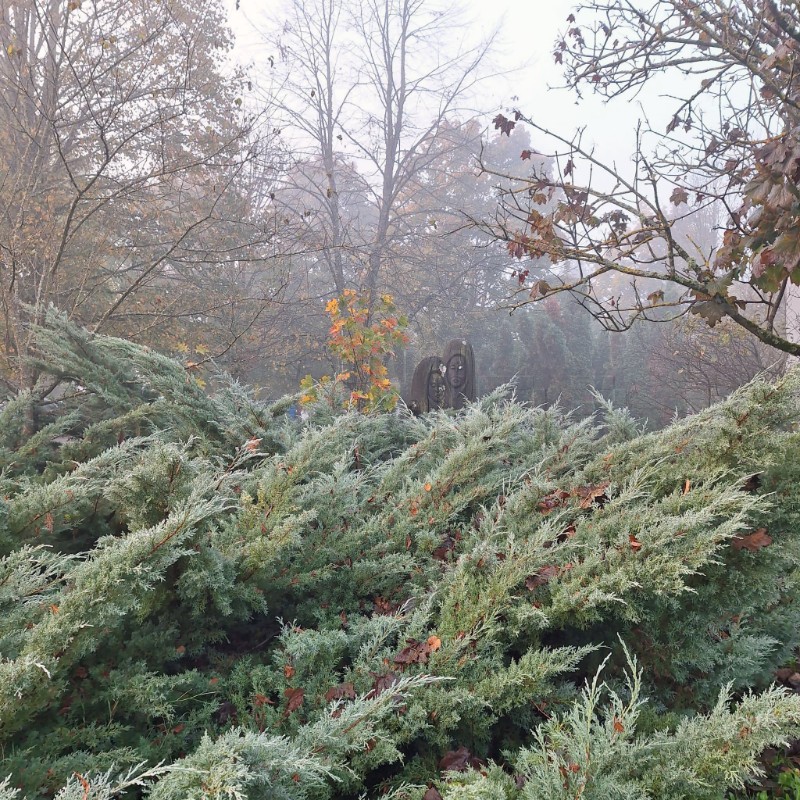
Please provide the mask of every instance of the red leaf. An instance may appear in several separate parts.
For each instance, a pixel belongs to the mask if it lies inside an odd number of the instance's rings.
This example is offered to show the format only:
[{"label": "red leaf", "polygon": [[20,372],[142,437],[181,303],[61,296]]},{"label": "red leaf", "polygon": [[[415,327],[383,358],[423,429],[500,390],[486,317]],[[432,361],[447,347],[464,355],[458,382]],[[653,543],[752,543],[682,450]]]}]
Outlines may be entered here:
[{"label": "red leaf", "polygon": [[331,687],[325,695],[326,702],[343,699],[348,700],[352,700],[356,698],[356,694],[352,683],[348,682]]},{"label": "red leaf", "polygon": [[429,642],[422,642],[415,639],[407,639],[408,644],[395,656],[393,660],[396,665],[404,666],[416,663],[426,663],[430,654],[433,649]]},{"label": "red leaf", "polygon": [[588,509],[595,503],[602,507],[608,499],[605,492],[609,485],[608,481],[600,484],[583,486],[577,487],[573,492],[577,497],[581,498],[580,509]]},{"label": "red leaf", "polygon": [[629,534],[629,541],[631,549],[635,552],[641,550],[642,544],[633,534]]},{"label": "red leaf", "polygon": [[516,124],[515,122],[510,120],[501,114],[498,114],[492,121],[496,130],[500,130],[501,134],[506,134],[508,137]]},{"label": "red leaf", "polygon": [[545,515],[551,513],[554,509],[563,505],[565,500],[571,495],[563,490],[557,490],[546,496],[539,502],[537,507],[540,512]]},{"label": "red leaf", "polygon": [[481,760],[471,754],[469,750],[464,746],[460,746],[456,751],[448,751],[441,759],[438,766],[441,772],[452,771],[464,772],[469,768],[479,768],[483,763]]},{"label": "red leaf", "polygon": [[397,681],[397,675],[393,672],[389,672],[383,675],[372,673],[374,680],[372,688],[366,695],[366,699],[373,699],[392,687]]},{"label": "red leaf", "polygon": [[678,205],[688,203],[688,192],[684,189],[680,187],[675,187],[671,193],[670,200],[674,205]]},{"label": "red leaf", "polygon": [[520,156],[522,160],[530,160],[532,155],[532,151],[528,149],[521,151],[521,156]]},{"label": "red leaf", "polygon": [[526,588],[532,591],[538,587],[546,584],[553,578],[558,576],[559,572],[559,568],[554,565],[548,565],[540,569],[534,574],[527,577],[525,583]]},{"label": "red leaf", "polygon": [[772,538],[768,535],[766,528],[760,528],[748,535],[738,536],[734,537],[731,542],[732,547],[737,551],[746,550],[750,552],[755,552],[764,547],[769,546],[773,542]]},{"label": "red leaf", "polygon": [[284,696],[288,698],[287,706],[284,712],[284,716],[288,716],[302,706],[304,701],[304,688],[287,688],[284,692]]},{"label": "red leaf", "polygon": [[438,790],[434,787],[430,787],[424,794],[422,800],[442,800],[442,796]]}]

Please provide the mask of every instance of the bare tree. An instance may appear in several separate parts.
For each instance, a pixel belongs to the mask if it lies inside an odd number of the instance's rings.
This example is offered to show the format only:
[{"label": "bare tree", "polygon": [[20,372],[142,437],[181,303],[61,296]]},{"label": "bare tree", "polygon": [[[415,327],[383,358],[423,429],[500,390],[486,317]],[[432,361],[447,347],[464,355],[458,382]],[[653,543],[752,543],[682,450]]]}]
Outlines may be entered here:
[{"label": "bare tree", "polygon": [[[564,65],[568,86],[577,91],[595,91],[607,98],[634,97],[660,74],[669,77],[669,113],[662,130],[642,122],[630,170],[601,161],[584,142],[584,130],[573,136],[560,133],[544,113],[499,115],[494,124],[506,132],[522,121],[534,131],[537,149],[550,151],[554,166],[552,172],[537,171],[529,181],[507,186],[500,212],[489,227],[516,257],[546,259],[549,266],[533,270],[515,302],[530,302],[555,292],[570,292],[610,330],[626,329],[637,319],[664,321],[691,312],[713,325],[727,318],[769,346],[800,356],[796,322],[789,300],[793,284],[800,283],[800,229],[797,224],[800,195],[800,8],[796,0],[653,0],[645,4],[631,0],[591,0],[568,17],[568,27],[555,46],[554,59]],[[712,206],[720,221],[709,248],[675,234],[683,219]]]},{"label": "bare tree", "polygon": [[778,375],[783,370],[785,358],[729,320],[724,320],[712,329],[697,317],[688,317],[675,324],[660,326],[649,353],[646,373],[638,381],[644,401],[654,409],[659,409],[666,422],[678,407],[693,414],[719,401],[739,387],[761,374]]},{"label": "bare tree", "polygon": [[276,203],[307,218],[317,235],[317,247],[330,277],[320,288],[319,295],[351,287],[367,293],[372,300],[389,287],[399,247],[409,251],[409,243],[428,219],[418,202],[412,202],[412,188],[421,175],[441,161],[442,145],[453,132],[452,120],[467,115],[467,100],[485,70],[489,40],[470,45],[457,41],[456,9],[446,13],[425,0],[367,0],[349,5],[333,0],[295,1],[280,34],[275,39],[285,76],[278,90],[288,126],[294,129],[299,145],[292,186],[277,194]]}]

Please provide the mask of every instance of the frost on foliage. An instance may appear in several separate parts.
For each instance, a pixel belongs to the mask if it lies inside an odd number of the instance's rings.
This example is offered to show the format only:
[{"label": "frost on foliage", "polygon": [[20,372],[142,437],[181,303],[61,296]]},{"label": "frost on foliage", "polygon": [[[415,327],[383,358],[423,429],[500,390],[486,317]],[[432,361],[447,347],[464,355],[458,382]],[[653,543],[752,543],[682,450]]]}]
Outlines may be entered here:
[{"label": "frost on foliage", "polygon": [[[289,400],[264,406],[244,388],[220,375],[205,394],[180,364],[132,343],[86,334],[54,314],[39,335],[38,365],[70,386],[56,403],[28,395],[0,410],[0,734],[7,780],[0,793],[81,799],[148,792],[150,797],[420,798],[437,794],[462,798],[719,797],[756,771],[759,749],[797,734],[797,702],[769,688],[774,670],[791,656],[799,637],[800,456],[798,371],[773,384],[756,381],[713,409],[644,435],[627,415],[609,407],[598,419],[576,420],[555,409],[532,409],[497,392],[456,414],[346,414],[318,407],[307,421],[288,419]],[[31,442],[19,434],[32,401],[42,428]]]},{"label": "frost on foliage", "polygon": [[624,684],[615,689],[602,680],[603,666],[595,673],[567,712],[549,718],[533,733],[535,744],[518,752],[514,758],[515,782],[510,781],[507,774],[490,771],[486,775],[451,776],[443,795],[447,800],[496,796],[529,800],[566,800],[577,797],[593,800],[602,798],[679,800],[683,798],[723,798],[727,787],[743,788],[745,780],[760,772],[758,756],[766,746],[786,744],[788,737],[800,735],[800,698],[773,688],[758,696],[750,694],[735,702],[724,687],[710,713],[682,720],[675,729],[643,735],[638,731],[639,716],[647,701],[641,694],[641,672],[626,648],[627,668]]}]

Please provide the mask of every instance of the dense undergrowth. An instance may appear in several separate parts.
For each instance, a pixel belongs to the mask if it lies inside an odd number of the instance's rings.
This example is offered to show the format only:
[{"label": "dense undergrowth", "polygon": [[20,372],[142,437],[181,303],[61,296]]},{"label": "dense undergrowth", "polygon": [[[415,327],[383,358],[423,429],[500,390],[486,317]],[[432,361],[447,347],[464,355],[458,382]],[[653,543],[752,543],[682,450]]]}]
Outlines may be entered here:
[{"label": "dense undergrowth", "polygon": [[[207,395],[178,363],[121,340],[90,336],[53,315],[39,335],[39,368],[63,381],[58,400],[35,393],[11,399],[0,413],[0,776],[0,797],[131,798],[482,798],[721,798],[754,777],[763,748],[800,736],[800,698],[770,687],[775,669],[789,659],[798,642],[799,438],[800,373],[793,372],[777,384],[753,383],[719,405],[657,433],[643,434],[626,414],[607,407],[595,420],[575,421],[555,410],[533,409],[497,392],[460,414],[334,414],[319,406],[305,423],[288,418],[290,400],[263,406],[240,386],[220,379]],[[41,430],[26,437],[33,408]]]}]

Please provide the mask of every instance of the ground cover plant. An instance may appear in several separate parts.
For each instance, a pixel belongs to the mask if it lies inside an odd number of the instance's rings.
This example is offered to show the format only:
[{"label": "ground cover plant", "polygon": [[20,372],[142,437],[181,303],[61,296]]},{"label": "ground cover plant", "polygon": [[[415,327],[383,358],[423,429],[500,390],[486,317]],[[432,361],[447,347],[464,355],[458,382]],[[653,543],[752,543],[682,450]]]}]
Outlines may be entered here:
[{"label": "ground cover plant", "polygon": [[313,406],[307,422],[290,418],[291,399],[265,406],[238,384],[217,377],[205,391],[182,365],[135,344],[83,332],[53,313],[37,335],[36,368],[64,382],[57,399],[36,390],[12,398],[0,412],[0,798],[359,798],[724,798],[755,778],[762,750],[800,736],[800,698],[770,685],[775,669],[789,661],[798,641],[798,495],[800,375],[794,371],[776,383],[754,382],[711,409],[647,435],[625,413],[606,407],[592,421],[525,406],[501,391],[460,412],[360,414]]}]

